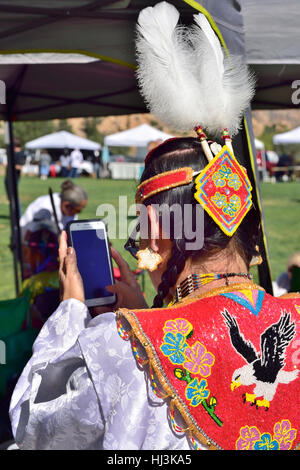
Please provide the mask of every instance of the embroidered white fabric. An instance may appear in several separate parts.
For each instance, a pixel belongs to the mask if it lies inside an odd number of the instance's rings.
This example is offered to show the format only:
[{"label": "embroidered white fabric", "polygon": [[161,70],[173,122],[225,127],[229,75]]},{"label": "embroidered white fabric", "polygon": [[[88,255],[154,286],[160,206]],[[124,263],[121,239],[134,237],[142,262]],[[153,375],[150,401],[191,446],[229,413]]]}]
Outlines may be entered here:
[{"label": "embroidered white fabric", "polygon": [[167,404],[154,394],[143,370],[139,369],[134,358],[130,342],[119,337],[114,313],[107,313],[91,319],[85,304],[73,299],[62,302],[57,310],[47,321],[40,332],[34,344],[32,357],[26,366],[15,388],[10,405],[10,413],[13,431],[16,442],[20,449],[63,449],[162,450],[168,449],[181,450],[191,449],[185,435],[175,435],[169,424]]}]

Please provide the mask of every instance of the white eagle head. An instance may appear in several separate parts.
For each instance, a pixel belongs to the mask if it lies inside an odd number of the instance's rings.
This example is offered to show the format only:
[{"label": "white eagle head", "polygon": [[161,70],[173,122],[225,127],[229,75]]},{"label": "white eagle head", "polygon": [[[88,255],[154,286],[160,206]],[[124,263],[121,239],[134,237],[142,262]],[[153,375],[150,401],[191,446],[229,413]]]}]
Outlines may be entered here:
[{"label": "white eagle head", "polygon": [[254,370],[252,364],[247,364],[240,368],[235,370],[232,377],[231,385],[231,389],[232,391],[242,385],[247,385],[245,386],[251,385],[255,383]]}]

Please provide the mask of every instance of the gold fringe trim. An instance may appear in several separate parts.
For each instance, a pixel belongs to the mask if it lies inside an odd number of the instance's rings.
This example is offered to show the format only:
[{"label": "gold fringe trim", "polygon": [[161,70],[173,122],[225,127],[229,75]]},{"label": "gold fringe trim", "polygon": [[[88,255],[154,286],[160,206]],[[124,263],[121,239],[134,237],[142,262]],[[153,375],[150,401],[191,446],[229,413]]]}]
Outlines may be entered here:
[{"label": "gold fringe trim", "polygon": [[117,318],[124,317],[130,325],[134,333],[134,335],[139,341],[144,348],[149,361],[149,365],[154,371],[167,398],[171,398],[172,407],[176,406],[179,412],[186,423],[187,427],[186,432],[188,432],[197,438],[201,444],[208,447],[211,450],[223,450],[220,446],[207,436],[205,435],[204,431],[201,431],[190,414],[184,403],[173,389],[166,376],[160,364],[154,348],[144,332],[143,332],[138,320],[133,311],[123,308],[121,308],[116,311]]},{"label": "gold fringe trim", "polygon": [[296,292],[294,293],[287,293],[280,296],[277,298],[284,299],[295,299],[300,298],[300,293]]}]

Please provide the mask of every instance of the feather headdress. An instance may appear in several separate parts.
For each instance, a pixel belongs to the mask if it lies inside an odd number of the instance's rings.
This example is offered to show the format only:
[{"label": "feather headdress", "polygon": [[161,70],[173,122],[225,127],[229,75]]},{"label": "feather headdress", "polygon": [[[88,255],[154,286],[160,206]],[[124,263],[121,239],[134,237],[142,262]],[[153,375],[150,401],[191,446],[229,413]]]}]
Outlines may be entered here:
[{"label": "feather headdress", "polygon": [[174,6],[166,2],[161,2],[153,7],[149,7],[142,10],[138,18],[136,47],[137,53],[138,69],[137,73],[141,92],[151,112],[167,126],[178,131],[188,131],[199,125],[203,126],[211,137],[218,135],[226,127],[232,136],[238,132],[243,111],[248,105],[254,93],[254,79],[241,59],[233,56],[226,56],[218,39],[205,16],[200,13],[194,16],[194,23],[190,28],[178,25],[179,13]]}]

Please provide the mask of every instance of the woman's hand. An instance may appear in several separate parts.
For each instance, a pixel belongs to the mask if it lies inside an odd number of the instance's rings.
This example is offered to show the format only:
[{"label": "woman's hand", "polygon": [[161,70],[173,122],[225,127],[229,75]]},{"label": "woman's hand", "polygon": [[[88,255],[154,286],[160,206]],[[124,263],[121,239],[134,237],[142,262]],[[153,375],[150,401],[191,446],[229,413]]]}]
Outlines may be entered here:
[{"label": "woman's hand", "polygon": [[121,281],[116,281],[116,283],[110,286],[106,286],[106,290],[117,295],[117,302],[113,309],[125,307],[126,308],[135,309],[148,308],[143,294],[137,281],[128,264],[118,252],[115,248],[111,247],[111,253],[112,257],[118,266],[120,271],[121,277]]},{"label": "woman's hand", "polygon": [[[112,257],[118,266],[120,271],[122,281],[116,281],[116,284],[106,286],[106,290],[117,295],[117,303],[112,306],[101,306],[93,308],[93,314],[96,315],[114,310],[122,307],[134,309],[148,308],[142,292],[139,285],[129,267],[127,263],[115,249],[111,246],[111,251]],[[76,299],[84,303],[85,300],[83,282],[77,266],[76,255],[74,248],[67,246],[67,236],[65,231],[63,231],[60,238],[59,249],[59,273],[61,296],[62,301],[72,298]]]},{"label": "woman's hand", "polygon": [[61,301],[66,300],[72,298],[76,299],[84,303],[85,299],[84,293],[84,289],[82,279],[77,266],[76,254],[74,248],[67,246],[67,235],[64,230],[61,234],[59,244],[59,277],[60,283]]}]

